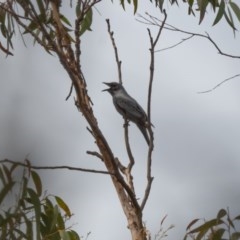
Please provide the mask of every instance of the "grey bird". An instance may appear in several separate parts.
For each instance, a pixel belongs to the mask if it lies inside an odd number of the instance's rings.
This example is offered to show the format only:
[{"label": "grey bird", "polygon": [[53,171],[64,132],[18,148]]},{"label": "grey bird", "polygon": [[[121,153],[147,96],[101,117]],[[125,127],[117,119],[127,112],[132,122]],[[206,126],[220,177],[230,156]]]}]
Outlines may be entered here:
[{"label": "grey bird", "polygon": [[148,120],[147,116],[145,112],[142,107],[138,104],[136,100],[131,97],[120,83],[114,82],[106,83],[108,82],[102,82],[109,87],[108,89],[104,89],[103,91],[107,91],[111,94],[113,98],[113,102],[117,111],[123,116],[123,118],[131,121],[135,123],[138,127],[142,133],[145,139],[148,144],[148,146],[150,142],[149,137],[147,132]]}]

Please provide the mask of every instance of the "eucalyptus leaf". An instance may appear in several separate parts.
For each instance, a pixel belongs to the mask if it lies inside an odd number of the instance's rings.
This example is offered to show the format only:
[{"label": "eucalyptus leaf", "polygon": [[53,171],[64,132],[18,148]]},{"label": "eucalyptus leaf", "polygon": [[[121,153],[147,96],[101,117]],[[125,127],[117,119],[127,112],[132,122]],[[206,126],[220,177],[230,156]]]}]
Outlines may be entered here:
[{"label": "eucalyptus leaf", "polygon": [[213,23],[213,26],[217,24],[222,18],[224,14],[225,10],[225,0],[221,0],[221,1],[218,12],[215,19]]}]

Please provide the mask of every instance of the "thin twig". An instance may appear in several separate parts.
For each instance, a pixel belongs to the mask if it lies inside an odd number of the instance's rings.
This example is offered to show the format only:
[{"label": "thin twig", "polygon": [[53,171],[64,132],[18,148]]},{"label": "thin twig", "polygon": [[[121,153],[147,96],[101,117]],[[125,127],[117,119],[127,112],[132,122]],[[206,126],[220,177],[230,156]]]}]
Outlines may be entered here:
[{"label": "thin twig", "polygon": [[135,162],[130,146],[129,141],[128,133],[128,129],[129,123],[127,119],[125,119],[124,127],[125,131],[125,140],[127,152],[129,157],[129,162],[130,160],[128,167],[131,170]]},{"label": "thin twig", "polygon": [[115,158],[116,163],[118,167],[123,174],[125,174],[126,168],[119,160],[118,158]]},{"label": "thin twig", "polygon": [[[239,59],[240,57],[239,55],[234,55],[226,53],[220,49],[220,48],[217,43],[213,40],[207,32],[205,32],[205,34],[196,33],[180,29],[172,25],[165,23],[164,29],[167,30],[171,31],[180,32],[189,35],[193,35],[199,37],[204,38],[211,42],[211,43],[217,50],[219,54],[227,57]],[[160,27],[163,22],[163,21],[160,20],[147,13],[147,14],[151,20],[150,20],[145,17],[141,15],[138,16],[142,19],[143,19],[143,21],[139,20],[138,21],[145,24],[150,25],[152,25]]]},{"label": "thin twig", "polygon": [[67,101],[70,97],[72,93],[73,89],[73,83],[71,83],[71,87],[70,88],[69,93],[66,98],[65,100]]},{"label": "thin twig", "polygon": [[232,79],[237,78],[235,77],[240,77],[240,74],[237,74],[233,76],[226,79],[222,81],[211,89],[205,91],[197,92],[199,94],[211,92],[222,85],[223,84]]},{"label": "thin twig", "polygon": [[38,166],[26,164],[21,162],[9,160],[7,159],[3,159],[5,160],[0,160],[0,163],[7,163],[16,164],[25,167],[29,167],[33,169],[42,170],[49,170],[66,169],[76,171],[86,172],[91,173],[95,173],[111,175],[115,175],[115,174],[105,171],[89,169],[81,168],[77,167],[65,166],[67,165],[59,166]]},{"label": "thin twig", "polygon": [[[128,167],[123,167],[120,169],[125,176],[126,176],[126,180],[129,187],[133,193],[135,192],[134,189],[133,178],[131,173],[132,167],[133,167],[135,162],[134,159],[133,154],[132,154],[129,142],[128,129],[128,123],[127,119],[124,119],[124,132],[126,147],[129,159],[129,162]],[[111,29],[110,20],[108,19],[106,19],[107,26],[108,32],[112,43],[113,49],[114,47],[115,58],[117,65],[118,73],[119,83],[122,84],[122,80],[121,65],[122,62],[119,60],[118,51],[115,41],[114,36],[113,38],[114,33]],[[120,163],[119,159],[118,161],[120,164],[120,166],[124,166]]]},{"label": "thin twig", "polygon": [[168,50],[177,46],[183,43],[188,40],[189,40],[195,36],[193,35],[188,36],[190,37],[184,38],[179,42],[171,46],[157,50],[154,52],[159,52],[163,51]]},{"label": "thin twig", "polygon": [[122,84],[122,80],[121,65],[122,62],[119,59],[118,52],[114,37],[113,38],[114,33],[115,32],[111,31],[110,20],[108,19],[106,19],[108,30],[108,32],[110,36],[111,40],[114,50],[116,60],[118,69],[118,73],[119,83]]},{"label": "thin twig", "polygon": [[93,151],[87,151],[86,153],[90,155],[96,156],[98,158],[103,161],[103,159],[102,155],[97,152]]},{"label": "thin twig", "polygon": [[164,15],[164,19],[161,25],[159,27],[159,31],[154,41],[149,28],[148,31],[150,42],[151,47],[150,48],[150,54],[151,58],[150,63],[150,77],[149,81],[148,98],[148,129],[150,136],[150,141],[148,153],[147,166],[147,185],[145,191],[145,192],[141,205],[141,209],[143,210],[144,208],[150,193],[153,177],[151,176],[152,158],[152,154],[154,146],[153,143],[154,138],[151,123],[151,101],[152,87],[154,76],[154,70],[155,64],[154,57],[156,44],[158,43],[161,34],[165,24],[167,17],[166,11],[164,9],[163,11]]},{"label": "thin twig", "polygon": [[125,119],[124,127],[125,131],[125,139],[126,147],[129,159],[129,163],[126,169],[125,170],[124,174],[126,175],[127,181],[129,185],[133,192],[135,192],[133,180],[133,175],[132,177],[131,171],[135,163],[135,162],[131,149],[129,141],[128,130],[128,126],[129,124],[127,119]]}]

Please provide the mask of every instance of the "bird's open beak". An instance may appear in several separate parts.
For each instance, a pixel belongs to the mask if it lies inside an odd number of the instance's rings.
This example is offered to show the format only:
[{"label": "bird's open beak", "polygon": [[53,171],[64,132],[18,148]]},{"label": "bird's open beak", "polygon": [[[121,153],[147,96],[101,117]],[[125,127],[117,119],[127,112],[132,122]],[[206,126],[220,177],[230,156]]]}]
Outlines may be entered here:
[{"label": "bird's open beak", "polygon": [[[110,87],[110,84],[106,82],[104,82],[102,83]],[[105,89],[101,91],[109,91],[111,89],[109,88]]]}]

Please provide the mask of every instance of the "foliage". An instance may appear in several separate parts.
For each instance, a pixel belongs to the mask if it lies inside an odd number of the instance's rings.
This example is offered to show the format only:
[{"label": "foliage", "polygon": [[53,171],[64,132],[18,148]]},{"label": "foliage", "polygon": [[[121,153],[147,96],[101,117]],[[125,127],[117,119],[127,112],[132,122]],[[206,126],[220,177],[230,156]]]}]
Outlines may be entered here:
[{"label": "foliage", "polygon": [[[231,28],[235,31],[236,29],[233,16],[234,14],[240,23],[240,11],[239,2],[236,4],[234,1],[230,0],[182,0],[181,2],[187,3],[188,5],[188,14],[191,15],[191,14],[195,16],[197,11],[198,13],[199,11],[199,25],[203,20],[207,12],[207,8],[209,7],[213,10],[216,15],[214,20],[213,25],[215,25],[224,17],[227,22]],[[171,5],[178,5],[180,1],[178,0],[150,0],[151,2],[155,2],[156,7],[159,7],[161,11],[162,12],[164,8],[164,3],[168,2]],[[138,0],[133,0],[132,2],[134,6],[134,13],[136,13],[138,6]],[[120,0],[122,6],[125,10],[125,3],[126,1],[122,0]],[[126,0],[128,1],[127,2],[131,4],[131,0]]]},{"label": "foliage", "polygon": [[[69,42],[75,42],[70,33],[77,30],[79,35],[81,35],[88,30],[91,30],[91,26],[93,17],[93,13],[92,6],[101,1],[102,0],[94,0],[86,1],[80,0],[76,1],[75,6],[71,0],[69,2],[70,7],[75,8],[76,21],[75,25],[78,25],[77,29],[73,27],[70,22],[62,11],[61,5],[62,1],[59,0],[53,1],[38,0],[36,1],[6,0],[0,3],[0,28],[1,36],[6,39],[6,47],[0,41],[0,49],[9,55],[13,55],[10,51],[13,47],[12,38],[15,32],[15,29],[20,29],[21,35],[28,34],[32,35],[35,41],[42,45],[49,53],[53,46],[50,44],[51,40],[56,40],[58,34],[61,34],[62,30],[63,30],[67,33],[62,44],[69,44]],[[235,3],[234,0],[183,0],[181,1],[188,4],[188,14],[195,16],[196,12],[199,12],[199,23],[202,22],[209,7],[211,7],[213,11],[216,15],[212,25],[215,25],[224,17],[229,26],[235,31],[237,28],[233,20],[236,19],[240,22],[240,10],[239,3]],[[154,2],[156,7],[160,8],[162,13],[164,9],[164,3],[168,2],[172,5],[178,5],[179,0],[151,0],[149,1]],[[133,3],[134,9],[134,13],[136,13],[138,6],[138,0],[126,0],[129,4]],[[120,0],[121,5],[125,10],[125,0]],[[56,24],[60,27],[59,22],[61,22],[61,29],[55,30]],[[55,13],[57,12],[61,13],[58,17],[58,21],[57,23]],[[17,25],[20,28],[16,28]]]},{"label": "foliage", "polygon": [[184,238],[184,240],[190,239],[195,240],[239,240],[240,238],[240,231],[239,227],[240,221],[240,215],[237,216],[233,218],[230,217],[229,210],[221,209],[218,213],[216,217],[216,218],[206,221],[202,224],[192,229],[193,225],[195,226],[199,221],[201,219],[194,219],[187,227],[187,231],[188,231]]},{"label": "foliage", "polygon": [[[93,3],[98,2],[97,0],[93,1],[88,1],[89,4],[83,1],[77,1],[75,6],[75,11],[76,21],[74,27],[63,12],[63,8],[61,8],[61,1],[51,1],[37,0],[37,2],[33,1],[23,1],[15,0],[9,1],[7,0],[0,4],[0,28],[1,36],[6,39],[6,47],[4,48],[0,41],[0,49],[8,54],[13,55],[10,51],[13,47],[12,39],[15,33],[16,29],[19,30],[22,37],[27,34],[33,35],[34,43],[37,42],[44,47],[47,52],[50,53],[54,47],[50,42],[56,41],[60,34],[62,39],[61,45],[67,45],[74,42],[73,33],[80,35],[87,31],[91,31],[92,17],[92,7]],[[73,8],[72,1],[69,1],[70,7]],[[64,37],[62,35],[64,31]]]},{"label": "foliage", "polygon": [[[70,229],[67,229],[65,223],[70,219],[72,215],[70,210],[66,203],[59,197],[50,195],[46,196],[43,195],[41,178],[39,176],[36,171],[32,170],[28,161],[29,168],[24,168],[23,172],[18,164],[2,164],[0,167],[0,183],[1,187],[0,196],[0,240],[13,239],[31,240],[35,239],[40,240],[40,239],[49,240],[80,240],[80,238],[76,232]],[[9,203],[9,199],[13,199],[16,195],[14,202]],[[19,171],[21,175],[20,179],[17,179],[17,174],[19,177]]]}]

